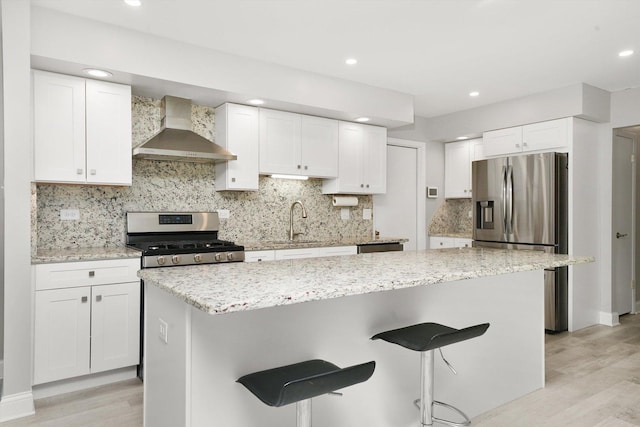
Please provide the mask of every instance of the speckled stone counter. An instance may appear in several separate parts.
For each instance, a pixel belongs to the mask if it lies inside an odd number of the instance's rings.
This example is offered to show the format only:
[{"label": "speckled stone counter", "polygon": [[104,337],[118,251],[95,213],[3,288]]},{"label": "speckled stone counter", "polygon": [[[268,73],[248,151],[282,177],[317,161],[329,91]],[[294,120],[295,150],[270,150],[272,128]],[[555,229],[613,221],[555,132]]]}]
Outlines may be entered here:
[{"label": "speckled stone counter", "polygon": [[100,248],[84,248],[62,249],[38,250],[36,254],[31,261],[32,264],[39,264],[83,261],[113,259],[134,258],[141,257],[141,252],[137,250],[126,247],[102,247]]},{"label": "speckled stone counter", "polygon": [[292,241],[285,240],[275,241],[245,242],[241,241],[236,243],[244,246],[246,251],[273,250],[318,247],[329,247],[346,246],[367,245],[391,243],[405,243],[409,239],[394,237],[380,237],[375,239],[352,238],[348,238],[325,240],[307,240],[303,239]]},{"label": "speckled stone counter", "polygon": [[592,262],[594,258],[548,254],[532,251],[520,251],[479,248],[453,249],[378,253],[326,258],[288,260],[265,263],[233,263],[175,268],[142,269],[138,274],[145,282],[162,288],[201,310],[211,314],[218,314],[242,311],[398,289],[510,273],[545,269],[580,263]]},{"label": "speckled stone counter", "polygon": [[472,239],[472,233],[466,232],[440,232],[438,233],[431,233],[430,232],[429,237],[442,237],[457,238],[461,238]]},{"label": "speckled stone counter", "polygon": [[[381,427],[418,425],[419,412],[410,404],[420,392],[419,354],[369,338],[378,332],[423,322],[438,322],[458,329],[480,323],[491,323],[483,337],[451,345],[444,350],[459,374],[454,377],[439,360],[435,365],[438,399],[459,407],[472,417],[544,387],[544,268],[588,262],[593,258],[545,254],[541,252],[467,248],[424,251],[391,252],[255,263],[231,263],[205,266],[146,269],[139,272],[145,283],[145,355],[144,408],[145,426],[172,427],[179,425],[241,427],[251,426],[278,427],[295,424],[295,404],[272,410],[235,381],[245,374],[301,361],[319,358],[344,366],[375,360],[377,370],[367,382],[348,388],[341,399],[318,398],[313,420],[317,425],[337,427]],[[159,338],[160,327],[169,334]]]}]

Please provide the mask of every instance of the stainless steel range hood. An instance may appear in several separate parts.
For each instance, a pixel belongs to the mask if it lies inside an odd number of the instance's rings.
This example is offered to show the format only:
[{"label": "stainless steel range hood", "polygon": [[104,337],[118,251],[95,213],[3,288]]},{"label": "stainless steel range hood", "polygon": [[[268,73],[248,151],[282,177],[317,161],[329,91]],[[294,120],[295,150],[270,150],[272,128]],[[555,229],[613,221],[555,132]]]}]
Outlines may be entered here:
[{"label": "stainless steel range hood", "polygon": [[237,159],[236,155],[193,132],[191,124],[191,100],[169,96],[165,96],[162,100],[162,113],[161,130],[147,141],[133,148],[133,157],[142,159],[172,161],[180,161],[200,163],[212,163]]}]

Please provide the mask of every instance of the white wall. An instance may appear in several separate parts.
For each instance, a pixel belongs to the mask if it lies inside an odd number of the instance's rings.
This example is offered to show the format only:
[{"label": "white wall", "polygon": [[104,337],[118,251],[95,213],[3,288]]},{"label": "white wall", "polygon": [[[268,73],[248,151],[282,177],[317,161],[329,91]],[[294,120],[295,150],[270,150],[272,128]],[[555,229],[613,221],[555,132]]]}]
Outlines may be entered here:
[{"label": "white wall", "polygon": [[427,136],[429,140],[452,141],[459,136],[481,136],[484,131],[504,128],[565,117],[577,117],[598,122],[609,122],[609,92],[584,84],[575,84],[570,86],[477,108],[428,119],[426,124],[421,124],[421,128],[427,128]]},{"label": "white wall", "polygon": [[211,50],[53,11],[35,7],[32,11],[32,55],[149,77],[169,82],[173,82],[247,95],[247,99],[255,97],[277,100],[302,106],[311,106],[323,111],[339,111],[353,115],[350,120],[360,116],[386,119],[397,122],[396,126],[413,122],[413,97],[407,94],[340,79],[333,78]]},{"label": "white wall", "polygon": [[0,421],[33,413],[33,401],[31,393],[31,377],[32,293],[30,275],[30,179],[31,175],[30,128],[30,3],[22,0],[1,0],[2,25],[4,140],[5,229],[5,242],[11,242],[11,250],[4,250],[4,307],[5,311],[4,334],[4,367],[5,371],[0,409]]}]

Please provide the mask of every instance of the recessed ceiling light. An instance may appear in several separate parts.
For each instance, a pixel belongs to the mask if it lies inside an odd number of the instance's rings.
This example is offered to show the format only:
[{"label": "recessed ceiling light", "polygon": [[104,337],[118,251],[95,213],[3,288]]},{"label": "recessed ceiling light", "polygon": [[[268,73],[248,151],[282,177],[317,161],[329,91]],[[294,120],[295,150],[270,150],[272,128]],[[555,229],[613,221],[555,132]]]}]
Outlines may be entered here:
[{"label": "recessed ceiling light", "polygon": [[87,68],[88,69],[83,69],[83,72],[88,75],[95,77],[104,78],[112,77],[113,75],[112,73],[104,70]]},{"label": "recessed ceiling light", "polygon": [[621,57],[627,57],[633,55],[634,51],[629,49],[629,50],[620,51],[618,55]]},{"label": "recessed ceiling light", "polygon": [[367,122],[371,119],[367,117],[359,117],[355,119],[355,121],[360,122]]},{"label": "recessed ceiling light", "polygon": [[465,136],[461,136],[456,138],[458,139],[456,140],[465,140],[469,138],[470,137]]},{"label": "recessed ceiling light", "polygon": [[124,4],[125,3],[130,6],[134,7],[138,7],[141,6],[142,3],[141,0],[124,0]]},{"label": "recessed ceiling light", "polygon": [[477,91],[473,91],[469,93],[470,98],[471,97],[475,97],[479,96],[479,92]]},{"label": "recessed ceiling light", "polygon": [[354,58],[349,58],[345,60],[345,63],[348,65],[356,65],[358,62],[358,60]]},{"label": "recessed ceiling light", "polygon": [[262,105],[266,102],[264,100],[258,99],[251,99],[247,101],[249,104],[256,105]]}]

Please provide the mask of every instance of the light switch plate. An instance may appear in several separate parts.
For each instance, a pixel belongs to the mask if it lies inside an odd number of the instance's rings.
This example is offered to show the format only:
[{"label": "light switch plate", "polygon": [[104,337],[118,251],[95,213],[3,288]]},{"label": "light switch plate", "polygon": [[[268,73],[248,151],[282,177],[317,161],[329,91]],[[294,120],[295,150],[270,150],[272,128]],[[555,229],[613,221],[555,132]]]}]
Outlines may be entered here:
[{"label": "light switch plate", "polygon": [[60,219],[63,220],[79,220],[80,218],[79,210],[77,209],[61,209],[60,212]]},{"label": "light switch plate", "polygon": [[372,218],[372,209],[368,208],[364,208],[362,212],[363,212],[363,219],[366,220],[371,220]]},{"label": "light switch plate", "polygon": [[230,211],[227,209],[218,209],[217,212],[220,219],[229,219],[230,215]]},{"label": "light switch plate", "polygon": [[349,220],[350,218],[350,209],[348,208],[341,208],[341,219],[344,220]]}]

